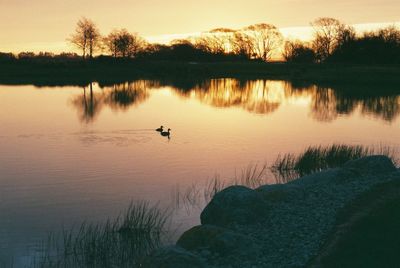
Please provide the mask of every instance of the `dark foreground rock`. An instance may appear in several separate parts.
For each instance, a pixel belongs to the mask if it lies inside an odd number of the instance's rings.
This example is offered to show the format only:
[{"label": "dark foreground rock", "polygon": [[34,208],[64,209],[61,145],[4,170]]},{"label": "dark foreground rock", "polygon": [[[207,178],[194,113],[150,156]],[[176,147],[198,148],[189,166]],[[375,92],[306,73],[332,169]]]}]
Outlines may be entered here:
[{"label": "dark foreground rock", "polygon": [[393,163],[388,157],[384,156],[372,156],[354,160],[350,161],[345,164],[343,168],[344,170],[353,171],[357,175],[376,175],[388,173],[397,171]]},{"label": "dark foreground rock", "polygon": [[201,268],[206,267],[204,261],[198,256],[186,250],[176,246],[167,247],[161,248],[152,253],[146,260],[143,266],[150,268],[188,268],[186,267]]},{"label": "dark foreground rock", "polygon": [[251,224],[259,221],[262,215],[264,215],[268,207],[259,193],[253,190],[243,186],[231,186],[216,194],[209,204],[206,207],[201,214],[201,224],[212,224],[220,226],[228,226],[234,224]]},{"label": "dark foreground rock", "polygon": [[207,251],[215,253],[221,256],[226,256],[234,254],[247,254],[254,249],[254,245],[256,245],[256,241],[252,238],[238,233],[232,232],[231,230],[211,225],[201,225],[192,228],[184,233],[177,242],[177,245],[188,250],[195,251]]},{"label": "dark foreground rock", "polygon": [[391,181],[400,180],[400,172],[393,164],[390,159],[384,156],[372,156],[346,163],[342,168],[331,169],[304,177],[284,185],[266,185],[254,190],[239,186],[230,187],[218,193],[203,211],[201,215],[202,226],[197,226],[184,233],[176,244],[185,249],[160,251],[153,261],[154,266],[158,261],[160,265],[150,267],[173,267],[163,265],[174,263],[176,267],[202,267],[198,265],[209,267],[305,267],[313,257],[317,255],[329,234],[334,228],[339,211],[358,197],[375,186]]}]

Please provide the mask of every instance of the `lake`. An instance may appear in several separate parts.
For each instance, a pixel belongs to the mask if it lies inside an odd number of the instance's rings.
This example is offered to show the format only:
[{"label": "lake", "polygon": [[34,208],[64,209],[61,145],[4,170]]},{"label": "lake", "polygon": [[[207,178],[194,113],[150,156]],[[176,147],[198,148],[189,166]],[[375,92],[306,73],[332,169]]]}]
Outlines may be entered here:
[{"label": "lake", "polygon": [[[145,200],[163,207],[173,207],[172,224],[177,229],[175,237],[192,226],[199,224],[199,214],[206,203],[187,204],[177,201],[177,196],[191,187],[204,188],[213,177],[228,179],[236,176],[250,166],[272,164],[280,153],[298,153],[311,145],[347,144],[400,146],[400,88],[395,86],[369,87],[338,86],[332,87],[282,81],[223,79],[192,81],[178,79],[169,81],[140,80],[116,84],[102,84],[94,83],[83,86],[66,86],[0,85],[0,265],[9,263],[12,255],[14,265],[18,267],[31,262],[37,248],[50,232],[57,232],[85,221],[96,222],[115,217],[128,206],[131,201]],[[170,140],[154,130],[161,125],[171,129]],[[265,183],[276,183],[279,179],[268,173]]]}]

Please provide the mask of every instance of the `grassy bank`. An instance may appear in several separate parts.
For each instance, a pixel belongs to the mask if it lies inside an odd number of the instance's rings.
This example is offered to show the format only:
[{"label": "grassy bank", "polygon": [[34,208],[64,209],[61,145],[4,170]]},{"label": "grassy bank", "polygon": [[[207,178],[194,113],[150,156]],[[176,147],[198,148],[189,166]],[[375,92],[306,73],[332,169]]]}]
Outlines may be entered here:
[{"label": "grassy bank", "polygon": [[400,65],[374,65],[334,64],[298,64],[251,62],[222,62],[216,63],[174,62],[156,61],[158,62],[144,61],[106,62],[97,61],[89,62],[78,61],[74,62],[52,62],[38,63],[24,62],[0,63],[0,83],[7,84],[52,84],[56,85],[71,84],[86,84],[93,81],[108,83],[130,80],[140,78],[158,79],[178,77],[186,79],[228,78],[257,78],[283,80],[291,80],[306,81],[312,83],[324,83],[335,84],[346,83],[377,84],[390,84],[400,82]]}]

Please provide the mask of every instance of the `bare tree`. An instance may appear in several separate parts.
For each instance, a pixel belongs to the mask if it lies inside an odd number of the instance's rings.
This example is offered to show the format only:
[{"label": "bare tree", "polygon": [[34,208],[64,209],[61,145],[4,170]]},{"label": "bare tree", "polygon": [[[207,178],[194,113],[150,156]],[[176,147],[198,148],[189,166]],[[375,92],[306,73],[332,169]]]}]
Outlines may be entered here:
[{"label": "bare tree", "polygon": [[247,35],[247,39],[251,42],[253,54],[254,57],[262,60],[267,61],[271,58],[272,52],[281,46],[283,38],[281,34],[277,28],[274,25],[263,23],[257,24],[249,26],[243,29],[244,34]]},{"label": "bare tree", "polygon": [[82,50],[82,57],[85,58],[88,56],[91,58],[93,57],[93,53],[100,47],[101,36],[97,27],[94,22],[87,18],[83,17],[78,22],[76,26],[75,31],[68,40],[70,42],[74,45],[79,49]]},{"label": "bare tree", "polygon": [[315,54],[314,52],[307,43],[304,43],[298,40],[293,41],[289,40],[285,42],[285,43],[282,55],[284,59],[288,62],[300,62],[311,63],[315,61]]},{"label": "bare tree", "polygon": [[103,41],[105,45],[109,51],[115,57],[121,56],[122,57],[135,57],[141,51],[145,48],[146,44],[145,40],[139,36],[135,32],[134,34],[130,33],[125,29],[119,30],[113,30]]},{"label": "bare tree", "polygon": [[219,36],[207,33],[195,39],[194,45],[195,47],[214,54],[221,54],[225,52],[225,44],[223,39]]},{"label": "bare tree", "polygon": [[354,27],[342,24],[339,30],[339,32],[337,38],[337,46],[341,46],[348,43],[353,41],[356,40],[356,32],[354,28]]},{"label": "bare tree", "polygon": [[133,42],[134,42],[132,34],[129,33],[126,29],[122,29],[118,34],[117,41],[117,50],[121,55],[123,57],[128,57],[130,54],[130,47]]},{"label": "bare tree", "polygon": [[204,50],[214,54],[220,54],[232,52],[230,41],[235,32],[236,31],[231,29],[225,28],[217,28],[205,33],[201,36],[195,40],[195,45],[196,47]]},{"label": "bare tree", "polygon": [[131,43],[129,47],[128,54],[129,57],[135,57],[142,51],[147,47],[147,43],[145,39],[144,39],[136,33],[130,34],[131,36]]},{"label": "bare tree", "polygon": [[249,59],[253,56],[253,46],[251,40],[251,38],[246,34],[240,31],[236,31],[231,38],[230,43],[231,48],[233,53],[236,55],[238,55],[246,58]]},{"label": "bare tree", "polygon": [[118,37],[119,33],[118,30],[113,30],[113,31],[103,38],[103,44],[104,44],[106,49],[111,53],[113,57],[117,57],[118,51],[118,47],[117,49],[118,43]]},{"label": "bare tree", "polygon": [[311,23],[314,29],[314,34],[313,47],[319,60],[322,61],[326,60],[334,51],[340,44],[348,38],[355,36],[354,29],[345,25],[336,19],[332,18],[323,17],[317,19]]},{"label": "bare tree", "polygon": [[400,31],[395,25],[391,25],[378,31],[377,35],[381,38],[387,43],[389,43],[400,44]]}]

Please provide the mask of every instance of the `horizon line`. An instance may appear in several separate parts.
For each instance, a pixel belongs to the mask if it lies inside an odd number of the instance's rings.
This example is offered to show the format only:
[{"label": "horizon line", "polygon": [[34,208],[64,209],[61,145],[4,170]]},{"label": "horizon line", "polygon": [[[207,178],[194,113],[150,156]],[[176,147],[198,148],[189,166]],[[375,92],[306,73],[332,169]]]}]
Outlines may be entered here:
[{"label": "horizon line", "polygon": [[[0,52],[17,54],[21,52],[32,52],[36,53],[45,52],[57,53],[68,52],[77,52],[77,49],[73,48],[66,40],[61,41],[51,42],[31,42],[23,44],[22,43],[12,44],[12,43],[4,48],[0,47]],[[294,26],[292,27],[284,27],[278,28],[285,39],[297,39],[303,41],[310,41],[313,35],[312,26]],[[167,45],[174,40],[200,36],[208,31],[185,33],[179,33],[143,36],[145,40],[152,44],[162,44]],[[372,31],[393,25],[399,28],[400,24],[400,21],[393,22],[384,22],[366,23],[348,24],[354,27],[359,34],[367,31]],[[10,46],[15,48],[10,50]],[[22,47],[30,47],[30,49],[24,48]],[[43,49],[43,47],[47,47],[47,49]]]}]

